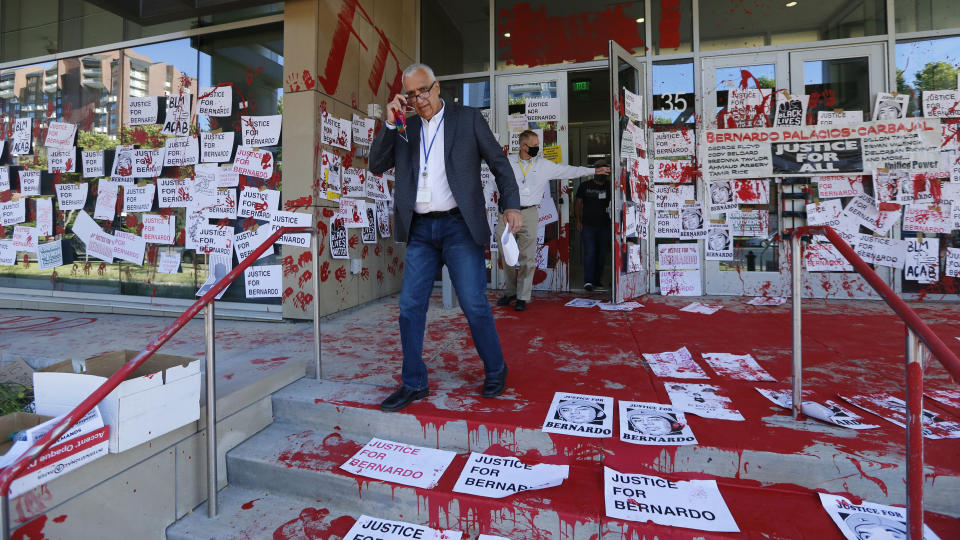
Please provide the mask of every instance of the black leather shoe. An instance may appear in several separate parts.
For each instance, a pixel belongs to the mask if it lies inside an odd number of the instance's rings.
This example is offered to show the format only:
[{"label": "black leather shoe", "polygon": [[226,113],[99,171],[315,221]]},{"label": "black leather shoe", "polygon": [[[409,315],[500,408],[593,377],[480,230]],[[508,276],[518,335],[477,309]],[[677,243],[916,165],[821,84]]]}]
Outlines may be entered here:
[{"label": "black leather shoe", "polygon": [[381,409],[390,412],[398,411],[404,408],[414,401],[427,397],[429,394],[429,389],[417,390],[412,390],[402,386],[385,399],[381,404]]},{"label": "black leather shoe", "polygon": [[506,364],[501,373],[494,378],[487,379],[481,390],[481,397],[491,398],[500,395],[506,389],[506,381],[508,370]]},{"label": "black leather shoe", "polygon": [[525,311],[526,307],[526,301],[521,300],[517,300],[514,306],[515,311]]},{"label": "black leather shoe", "polygon": [[516,299],[516,295],[511,295],[509,296],[505,295],[498,299],[496,303],[499,306],[504,306],[509,305],[512,301]]}]

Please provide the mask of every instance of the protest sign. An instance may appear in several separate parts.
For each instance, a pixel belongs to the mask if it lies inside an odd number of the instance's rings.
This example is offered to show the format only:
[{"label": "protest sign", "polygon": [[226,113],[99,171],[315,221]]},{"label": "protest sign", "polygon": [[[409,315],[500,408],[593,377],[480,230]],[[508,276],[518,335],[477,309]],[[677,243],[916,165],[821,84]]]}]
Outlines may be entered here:
[{"label": "protest sign", "polygon": [[658,211],[669,210],[679,211],[684,203],[689,200],[695,200],[695,186],[691,185],[667,185],[654,185],[653,189],[655,205]]},{"label": "protest sign", "polygon": [[179,273],[181,261],[181,253],[178,249],[177,251],[169,252],[166,251],[160,252],[157,273],[174,274]]},{"label": "protest sign", "polygon": [[[886,233],[899,218],[900,213],[898,210],[881,212],[874,200],[865,194],[856,196],[847,204],[841,217],[844,219],[849,218],[850,223],[854,225],[861,225],[871,230],[876,234],[885,235]],[[856,232],[852,228],[849,232]]]},{"label": "protest sign", "polygon": [[811,243],[803,247],[803,258],[804,268],[809,272],[830,272],[835,271],[852,272],[853,268],[832,243]]},{"label": "protest sign", "polygon": [[657,376],[662,377],[674,378],[703,379],[709,378],[705,372],[698,366],[685,346],[675,351],[671,351],[660,353],[643,353],[644,358],[651,369]]},{"label": "protest sign", "polygon": [[226,189],[217,189],[209,204],[201,209],[205,217],[213,219],[236,219],[238,210],[237,205],[236,189],[232,188]]},{"label": "protest sign", "polygon": [[619,403],[620,435],[621,441],[642,445],[689,445],[698,443],[682,412],[675,410],[672,406],[655,403],[621,401]]},{"label": "protest sign", "polygon": [[38,244],[37,249],[37,254],[38,266],[40,270],[45,270],[58,267],[63,265],[63,256],[61,240],[55,240],[42,244]]},{"label": "protest sign", "polygon": [[731,228],[725,223],[717,224],[712,222],[707,229],[707,235],[705,256],[705,260],[733,261],[733,237]]},{"label": "protest sign", "polygon": [[856,110],[846,111],[839,110],[835,111],[821,110],[818,113],[817,125],[844,125],[862,123],[864,118],[863,111]]},{"label": "protest sign", "polygon": [[776,381],[757,362],[750,354],[740,355],[728,353],[703,353],[702,357],[719,376],[739,380],[762,381]]},{"label": "protest sign", "polygon": [[366,176],[364,184],[364,196],[368,198],[376,200],[389,201],[391,198],[388,184],[386,179],[381,175],[377,175],[373,174],[368,171],[365,176]]},{"label": "protest sign", "polygon": [[200,114],[217,117],[228,117],[232,115],[232,98],[233,90],[231,86],[218,86],[214,87],[199,87],[199,93],[197,105],[197,114]]},{"label": "protest sign", "polygon": [[98,192],[95,206],[94,219],[101,220],[108,220],[112,221],[115,218],[117,202],[119,195],[119,183],[103,179],[98,182]]},{"label": "protest sign", "polygon": [[[872,394],[852,395],[840,395],[840,398],[855,406],[882,418],[900,427],[906,427],[907,421],[907,414],[906,403],[901,399],[886,393],[881,392]],[[923,421],[923,436],[930,439],[960,438],[960,423],[948,420],[931,411],[924,409],[922,413]]]},{"label": "protest sign", "polygon": [[960,277],[960,248],[947,248],[947,255],[946,257],[944,275],[951,277]]},{"label": "protest sign", "polygon": [[330,220],[329,246],[331,257],[335,259],[349,259],[348,233],[342,218],[332,217]]},{"label": "protest sign", "polygon": [[560,98],[527,98],[525,104],[525,112],[528,122],[558,122],[561,109]]},{"label": "protest sign", "polygon": [[712,215],[721,215],[728,211],[738,210],[738,206],[734,199],[733,190],[729,181],[718,181],[710,184],[710,211]]},{"label": "protest sign", "polygon": [[127,124],[130,126],[137,126],[157,124],[159,116],[159,97],[128,97],[128,119]]},{"label": "protest sign", "polygon": [[86,211],[81,210],[77,214],[75,219],[71,227],[71,229],[77,237],[85,243],[88,241],[91,234],[101,231],[101,229]]},{"label": "protest sign", "polygon": [[726,221],[735,237],[754,237],[767,238],[769,235],[769,212],[766,210],[755,210],[743,211],[738,210],[726,212]]},{"label": "protest sign", "polygon": [[792,126],[803,126],[806,122],[806,115],[809,98],[807,95],[795,95],[784,92],[778,92],[776,95],[776,100],[773,126],[777,127]]},{"label": "protest sign", "polygon": [[113,255],[118,259],[129,262],[138,266],[142,266],[145,250],[145,242],[143,238],[134,234],[118,230],[114,232]]},{"label": "protest sign", "polygon": [[161,134],[182,137],[189,135],[190,131],[190,122],[193,96],[190,94],[179,94],[177,95],[171,95],[166,98],[166,111]]},{"label": "protest sign", "polygon": [[660,477],[640,474],[625,474],[604,466],[604,486],[605,512],[608,517],[643,523],[650,521],[663,525],[718,532],[740,532],[738,527],[725,502],[714,480],[671,481]]},{"label": "protest sign", "polygon": [[[878,425],[865,424],[861,422],[861,417],[830,400],[826,400],[824,405],[815,401],[803,399],[801,406],[801,411],[804,415],[821,421],[839,426],[857,430],[878,428]],[[765,388],[755,388],[759,393],[777,405],[788,410],[792,410],[792,389],[784,387],[775,389]],[[811,395],[810,391],[803,391],[804,396]]]},{"label": "protest sign", "polygon": [[934,193],[940,193],[940,183],[938,179],[934,178],[930,178],[925,174],[915,174],[908,177],[900,177],[896,202],[902,204],[914,204],[925,203],[932,204],[939,201],[935,201]]},{"label": "protest sign", "polygon": [[736,180],[731,182],[731,186],[733,193],[734,202],[738,204],[759,205],[769,205],[770,184],[768,180]]},{"label": "protest sign", "polygon": [[32,153],[32,118],[15,118],[13,136],[10,152],[11,155],[23,155]]},{"label": "protest sign", "polygon": [[867,262],[872,264],[900,269],[904,268],[906,257],[906,241],[883,237],[879,237],[870,235],[858,234],[856,244],[854,248],[857,254]]},{"label": "protest sign", "polygon": [[147,212],[153,209],[154,194],[156,187],[153,183],[142,186],[124,186],[124,199],[123,212]]},{"label": "protest sign", "polygon": [[[627,272],[630,273],[637,272],[643,270],[643,257],[642,259],[643,246],[636,244],[629,243],[627,246]],[[539,258],[542,251],[543,254],[542,259],[543,263],[543,267],[537,267],[545,270],[547,267],[547,246],[543,246],[542,249],[538,249],[538,264],[541,259]]]},{"label": "protest sign", "polygon": [[[900,507],[895,507],[873,503],[863,500],[859,505],[854,503],[842,496],[825,493],[818,493],[822,506],[847,540],[868,540],[876,538],[907,539],[907,509]],[[939,540],[939,537],[924,523],[922,540]]]},{"label": "protest sign", "polygon": [[922,284],[930,284],[938,282],[940,277],[939,272],[940,268],[939,259],[939,238],[907,238],[907,252],[904,270],[904,279],[908,280],[917,281]]},{"label": "protest sign", "polygon": [[322,136],[322,143],[346,150],[350,150],[351,146],[352,129],[351,122],[345,119],[341,119],[327,113],[323,113],[321,138]]},{"label": "protest sign", "polygon": [[37,234],[42,237],[52,235],[54,230],[53,227],[53,199],[45,197],[35,199],[36,215],[36,222]]},{"label": "protest sign", "polygon": [[665,382],[665,388],[674,407],[684,412],[707,418],[727,420],[744,421],[743,417],[734,407],[730,399],[719,394],[719,388],[710,385],[693,383]]},{"label": "protest sign", "polygon": [[168,245],[173,244],[175,233],[175,222],[176,216],[167,216],[152,214],[144,214],[141,234],[146,242],[151,243]]},{"label": "protest sign", "polygon": [[465,465],[453,489],[456,492],[494,498],[502,498],[519,492],[552,487],[561,485],[569,474],[569,466],[545,464],[527,465],[515,457],[501,457],[472,452]]},{"label": "protest sign", "polygon": [[[264,226],[251,231],[241,231],[234,234],[233,246],[237,256],[238,261],[242,261],[248,257],[267,240],[272,233],[271,227]],[[259,260],[263,258],[274,254],[276,247],[271,245],[256,259]]]},{"label": "protest sign", "polygon": [[855,197],[864,193],[863,181],[862,176],[822,176],[813,178],[817,185],[817,196],[822,199],[844,197]]},{"label": "protest sign", "polygon": [[644,307],[643,305],[632,301],[617,303],[609,302],[599,302],[595,305],[602,311],[615,311],[613,312],[631,311],[635,309]]},{"label": "protest sign", "polygon": [[0,203],[0,216],[3,216],[0,220],[0,225],[7,226],[19,224],[25,222],[26,212],[26,198],[20,198],[18,199]]},{"label": "protest sign", "polygon": [[267,151],[256,151],[243,148],[237,148],[236,155],[232,168],[233,172],[267,180],[273,176],[274,168],[274,157],[272,153]]},{"label": "protest sign", "polygon": [[659,271],[660,293],[664,296],[702,296],[701,272],[699,270]]},{"label": "protest sign", "polygon": [[[10,180],[10,166],[0,166],[0,191],[5,191],[11,189]],[[0,151],[2,151],[2,147],[0,147]],[[1,143],[5,141],[0,141]]]},{"label": "protest sign", "polygon": [[159,176],[162,169],[165,150],[166,149],[118,149],[113,164],[111,176],[117,179],[132,178],[154,178]]},{"label": "protest sign", "polygon": [[601,301],[599,300],[583,298],[576,298],[569,301],[564,305],[565,307],[588,308],[592,308],[597,306]]},{"label": "protest sign", "polygon": [[374,138],[376,123],[376,118],[366,118],[353,113],[351,129],[352,131],[352,139],[354,144],[365,146],[371,146]]},{"label": "protest sign", "polygon": [[257,298],[278,297],[282,296],[282,265],[268,265],[266,266],[253,266],[246,269],[244,273],[245,283],[245,294],[246,298]]},{"label": "protest sign", "polygon": [[214,254],[226,257],[232,256],[233,252],[233,248],[234,232],[233,227],[222,227],[201,222],[195,231],[191,231],[194,237],[193,242],[194,248],[198,254],[204,254],[209,255]]},{"label": "protest sign", "polygon": [[81,152],[82,170],[82,174],[83,178],[101,177],[106,175],[105,162],[105,155],[103,150],[95,150],[89,151],[85,150]]},{"label": "protest sign", "polygon": [[806,209],[807,225],[829,225],[839,217],[843,211],[842,201],[838,199],[832,199],[818,203],[807,204]]},{"label": "protest sign", "polygon": [[38,244],[38,237],[36,227],[33,227],[17,225],[14,229],[12,238],[13,242],[13,247],[18,251],[25,251],[33,253],[36,253]]},{"label": "protest sign", "polygon": [[19,171],[20,193],[25,196],[37,196],[41,195],[41,171],[37,170],[29,170],[23,169]]},{"label": "protest sign", "polygon": [[[391,231],[390,210],[387,203],[378,201],[376,204],[378,233],[381,238],[387,238],[391,237]],[[491,230],[495,230],[495,228],[491,228]]]},{"label": "protest sign", "polygon": [[342,538],[353,540],[408,540],[412,539],[423,540],[461,540],[463,532],[450,530],[439,531],[426,526],[403,522],[382,519],[361,515]]},{"label": "protest sign", "polygon": [[279,145],[282,119],[282,115],[272,115],[268,116],[241,116],[242,134],[242,143],[244,147],[255,148],[270,147]]},{"label": "protest sign", "polygon": [[707,232],[704,226],[704,208],[702,203],[694,202],[687,202],[681,207],[680,216],[681,227],[680,230],[680,240],[699,239],[706,238]]},{"label": "protest sign", "polygon": [[960,408],[960,390],[932,389],[925,389],[924,391],[925,395],[948,406],[956,408]]},{"label": "protest sign", "polygon": [[909,172],[900,170],[878,169],[873,170],[873,178],[874,196],[878,202],[895,202],[899,197],[900,187],[904,180],[909,180]]},{"label": "protest sign", "polygon": [[659,159],[653,160],[654,170],[654,179],[655,183],[681,184],[692,184],[697,175],[697,169],[693,164],[692,160],[688,159],[675,159],[671,160]]},{"label": "protest sign", "polygon": [[15,265],[17,261],[17,250],[14,248],[12,240],[0,240],[0,265],[9,266]]},{"label": "protest sign", "polygon": [[48,149],[48,156],[47,154],[48,163],[47,172],[52,173],[72,173],[76,172],[78,151],[76,147],[59,148],[54,148]]},{"label": "protest sign", "polygon": [[709,181],[786,176],[805,176],[836,175],[841,173],[868,174],[877,169],[902,169],[914,172],[938,172],[940,168],[941,125],[938,119],[912,118],[908,119],[837,126],[808,126],[754,129],[708,130],[704,132],[703,176]]},{"label": "protest sign", "polygon": [[70,149],[74,147],[76,136],[77,126],[74,124],[56,121],[50,121],[47,130],[44,145],[49,148]]},{"label": "protest sign", "polygon": [[953,221],[951,213],[951,204],[944,203],[936,206],[929,206],[925,204],[909,204],[904,207],[903,226],[904,231],[918,232],[940,234],[949,234],[953,228]]},{"label": "protest sign", "polygon": [[[225,256],[213,254],[208,257],[208,274],[207,279],[198,290],[195,296],[202,297],[213,288],[216,283],[222,279],[229,273],[233,266],[233,258],[229,256]],[[219,300],[226,292],[229,288],[230,282],[228,285],[214,296]]]},{"label": "protest sign", "polygon": [[367,213],[365,211],[366,201],[356,199],[340,198],[337,217],[342,220],[343,224],[346,228],[363,228],[369,226]]},{"label": "protest sign", "polygon": [[339,467],[344,470],[353,474],[416,487],[428,489],[435,487],[440,478],[455,456],[456,452],[415,446],[398,442],[373,438],[355,454]]},{"label": "protest sign", "polygon": [[113,252],[114,236],[104,232],[98,228],[98,230],[91,233],[86,242],[86,254],[91,255],[107,263],[113,263],[114,256]]},{"label": "protest sign", "polygon": [[605,438],[613,435],[613,398],[610,397],[556,392],[552,401],[542,428],[543,432],[571,435],[594,438]]},{"label": "protest sign", "polygon": [[751,88],[736,88],[728,91],[728,100],[726,109],[722,111],[723,119],[721,126],[725,128],[746,128],[767,126],[772,104],[772,95],[774,90],[770,89],[765,92],[761,89]]},{"label": "protest sign", "polygon": [[199,157],[199,146],[197,137],[193,136],[188,136],[184,137],[172,137],[165,140],[165,153],[163,166],[168,167],[178,167],[192,165],[197,165]]},{"label": "protest sign", "polygon": [[361,239],[364,244],[373,244],[377,243],[377,226],[375,214],[375,207],[369,203],[364,203],[364,210],[367,220],[367,226],[361,228]]},{"label": "protest sign", "polygon": [[654,156],[658,158],[696,156],[696,148],[695,133],[693,129],[681,128],[674,131],[657,131],[653,133],[654,152]]},{"label": "protest sign", "polygon": [[926,90],[922,92],[923,116],[930,118],[936,117],[943,118],[951,118],[960,117],[960,93],[956,90]]},{"label": "protest sign", "polygon": [[186,179],[174,178],[157,178],[157,191],[159,208],[186,208],[192,200],[192,195]]},{"label": "protest sign", "polygon": [[355,198],[361,198],[365,196],[364,186],[364,182],[366,170],[359,168],[344,168],[342,173],[341,180],[340,193],[342,197]]},{"label": "protest sign", "polygon": [[905,118],[907,114],[907,107],[910,96],[905,94],[894,95],[890,93],[881,92],[876,95],[872,120],[892,120]]},{"label": "protest sign", "polygon": [[229,162],[232,155],[235,136],[235,132],[226,132],[214,133],[202,132],[200,135],[200,161],[203,163],[222,163]]},{"label": "protest sign", "polygon": [[254,188],[244,187],[239,196],[238,217],[244,218],[251,217],[257,220],[266,221],[271,221],[273,212],[277,211],[279,207],[280,191],[267,189],[259,190]]},{"label": "protest sign", "polygon": [[677,244],[658,244],[657,268],[660,270],[675,270],[700,269],[699,244],[693,243],[679,243]]},{"label": "protest sign", "polygon": [[628,89],[624,88],[624,114],[630,119],[634,121],[641,121],[644,119],[643,108],[643,96],[632,92]]},{"label": "protest sign", "polygon": [[781,297],[777,296],[773,297],[767,296],[760,296],[752,298],[752,299],[746,303],[750,305],[761,306],[777,306],[785,304],[787,300],[785,297]]}]

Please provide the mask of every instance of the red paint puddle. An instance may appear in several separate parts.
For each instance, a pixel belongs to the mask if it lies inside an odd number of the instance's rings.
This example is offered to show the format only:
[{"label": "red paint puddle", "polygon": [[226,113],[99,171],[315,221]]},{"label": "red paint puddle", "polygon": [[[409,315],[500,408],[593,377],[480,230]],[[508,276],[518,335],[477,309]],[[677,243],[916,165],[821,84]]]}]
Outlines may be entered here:
[{"label": "red paint puddle", "polygon": [[278,462],[289,468],[294,468],[317,471],[332,471],[339,470],[340,465],[359,451],[363,446],[336,433],[328,435],[319,443],[311,437],[313,431],[309,430],[301,433],[291,435],[286,438],[292,443],[291,447],[281,452],[277,459]]},{"label": "red paint puddle", "polygon": [[257,501],[261,500],[261,498],[257,498],[247,502],[242,505],[241,504],[241,509],[246,510],[252,509],[254,507],[254,503]]},{"label": "red paint puddle", "polygon": [[11,535],[11,540],[47,540],[47,538],[43,531],[48,517],[45,514],[38,517],[32,521],[21,526]]},{"label": "red paint puddle", "polygon": [[304,508],[297,517],[285,523],[276,529],[272,535],[273,540],[298,540],[312,538],[322,539],[320,538],[344,537],[355,522],[354,518],[347,516],[343,516],[329,521],[329,509]]}]

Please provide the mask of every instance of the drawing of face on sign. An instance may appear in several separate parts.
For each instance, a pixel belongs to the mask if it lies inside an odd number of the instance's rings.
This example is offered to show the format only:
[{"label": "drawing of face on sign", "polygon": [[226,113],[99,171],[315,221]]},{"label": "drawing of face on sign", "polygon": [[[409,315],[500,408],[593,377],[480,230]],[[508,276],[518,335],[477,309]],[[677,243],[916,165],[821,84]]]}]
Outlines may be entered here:
[{"label": "drawing of face on sign", "polygon": [[628,419],[630,430],[645,436],[656,436],[681,435],[685,424],[678,421],[675,414],[660,411],[642,410],[639,410],[629,413]]},{"label": "drawing of face on sign", "polygon": [[681,221],[684,230],[692,231],[702,229],[703,227],[703,218],[701,208],[699,205],[694,207],[684,207],[681,211]]},{"label": "drawing of face on sign", "polygon": [[709,230],[708,237],[708,248],[712,251],[726,251],[730,250],[730,237],[729,230],[725,228],[713,228]]},{"label": "drawing of face on sign", "polygon": [[730,202],[732,199],[732,191],[728,182],[715,182],[710,185],[712,203],[717,204]]},{"label": "drawing of face on sign", "polygon": [[907,538],[905,524],[889,518],[873,514],[862,513],[858,512],[850,514],[843,512],[838,512],[845,523],[856,535],[857,540],[898,540]]},{"label": "drawing of face on sign", "polygon": [[555,419],[572,423],[583,424],[603,425],[603,420],[607,417],[602,407],[598,404],[583,400],[561,400],[560,404],[555,415]]}]

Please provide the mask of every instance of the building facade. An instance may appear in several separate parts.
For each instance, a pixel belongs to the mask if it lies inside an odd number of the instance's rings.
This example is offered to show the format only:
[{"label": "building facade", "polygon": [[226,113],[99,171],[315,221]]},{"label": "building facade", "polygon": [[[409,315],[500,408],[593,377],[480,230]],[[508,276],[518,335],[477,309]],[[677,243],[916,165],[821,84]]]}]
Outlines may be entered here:
[{"label": "building facade", "polygon": [[[232,285],[223,300],[241,316],[307,318],[318,301],[323,314],[338,311],[398,291],[403,269],[403,246],[394,242],[389,225],[389,203],[367,188],[391,180],[366,176],[366,135],[353,128],[351,144],[325,137],[324,128],[365,125],[401,87],[400,71],[416,59],[434,67],[445,99],[484,109],[492,129],[509,153],[520,129],[539,129],[545,158],[573,165],[614,164],[616,175],[610,258],[606,271],[616,301],[647,293],[672,293],[681,270],[691,291],[719,295],[775,296],[789,293],[790,249],[783,232],[805,224],[821,203],[846,207],[860,194],[878,200],[872,171],[833,177],[773,177],[716,182],[702,171],[705,133],[715,129],[770,126],[777,95],[803,96],[802,125],[816,125],[827,112],[861,124],[877,117],[878,95],[889,93],[902,102],[904,120],[931,115],[923,97],[957,89],[960,12],[951,0],[806,0],[757,3],[734,0],[654,0],[597,4],[572,0],[475,1],[401,0],[321,0],[197,2],[190,9],[150,2],[135,9],[115,1],[2,0],[0,48],[0,122],[9,148],[16,118],[32,118],[33,153],[2,156],[11,181],[3,205],[26,199],[24,218],[5,220],[2,238],[13,246],[16,231],[38,226],[36,199],[54,199],[52,230],[40,242],[62,240],[65,265],[41,269],[36,252],[16,249],[15,264],[0,266],[0,296],[12,305],[104,306],[110,309],[171,309],[185,305],[207,278],[207,256],[188,248],[187,207],[151,208],[151,212],[175,218],[176,233],[169,244],[146,243],[142,261],[95,259],[72,231],[78,212],[95,213],[100,179],[54,173],[42,195],[19,197],[18,168],[49,170],[42,136],[52,120],[78,125],[77,146],[84,150],[164,146],[158,127],[130,125],[130,99],[198,93],[200,88],[229,85],[235,98],[231,116],[194,115],[193,134],[241,131],[241,116],[283,115],[282,141],[272,148],[277,171],[267,180],[241,176],[239,188],[280,190],[279,210],[311,212],[319,246],[318,275],[313,275],[309,250],[284,244],[256,264],[283,268],[281,296],[247,299],[242,279]],[[882,233],[908,247],[908,265],[877,268],[903,295],[928,299],[956,299],[957,283],[949,262],[959,254],[958,230],[915,232],[901,219]],[[576,290],[582,286],[582,247],[572,216],[579,180],[553,182],[541,205],[542,238],[534,287],[543,290]],[[681,237],[667,232],[686,202],[701,203],[700,230],[737,220],[751,229],[729,232],[728,257],[709,259],[706,235]],[[804,272],[804,294],[813,297],[869,298],[871,289],[854,273],[838,268]],[[930,204],[944,209],[957,194],[956,143],[942,139],[942,170],[927,178],[940,189]],[[377,227],[339,229],[335,219],[344,199],[364,200]],[[96,220],[105,233],[143,234],[144,214],[123,212],[121,203],[112,219]],[[54,184],[88,183],[89,195],[81,210],[59,210]],[[743,123],[738,106],[752,95],[761,96],[762,116]],[[245,219],[210,220],[205,223],[248,232],[259,224]],[[489,255],[489,284],[498,288],[503,276],[494,246]],[[714,191],[730,190],[726,213],[708,211]],[[663,258],[675,248],[689,254],[686,268],[671,267]],[[946,131],[960,116],[949,111],[935,114]],[[160,273],[161,259],[182,261],[177,273]],[[193,169],[170,169],[162,175],[193,179]],[[491,192],[491,223],[497,219]]]}]

